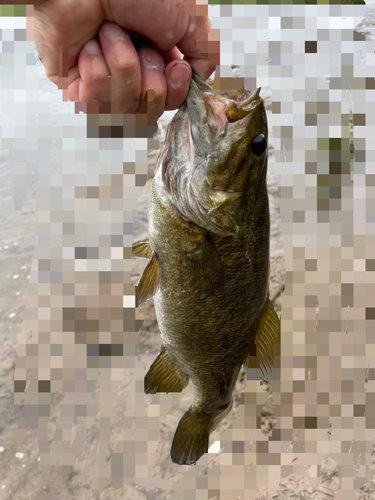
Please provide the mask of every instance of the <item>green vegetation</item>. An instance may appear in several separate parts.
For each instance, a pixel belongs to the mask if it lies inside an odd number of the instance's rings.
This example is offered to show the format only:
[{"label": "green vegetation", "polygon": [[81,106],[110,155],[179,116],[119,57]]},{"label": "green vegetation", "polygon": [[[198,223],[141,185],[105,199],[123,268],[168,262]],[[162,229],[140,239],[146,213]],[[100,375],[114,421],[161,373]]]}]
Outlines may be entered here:
[{"label": "green vegetation", "polygon": [[0,5],[0,17],[26,17],[26,5]]},{"label": "green vegetation", "polygon": [[208,0],[209,5],[279,5],[283,4],[296,5],[340,5],[342,4],[365,5],[365,0]]}]

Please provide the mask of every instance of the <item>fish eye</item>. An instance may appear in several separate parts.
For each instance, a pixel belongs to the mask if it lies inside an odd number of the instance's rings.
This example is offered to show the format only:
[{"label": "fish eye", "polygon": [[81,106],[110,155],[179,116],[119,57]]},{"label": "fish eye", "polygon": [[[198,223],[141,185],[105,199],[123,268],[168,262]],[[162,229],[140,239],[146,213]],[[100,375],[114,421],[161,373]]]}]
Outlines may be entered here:
[{"label": "fish eye", "polygon": [[262,155],[265,151],[267,147],[267,141],[264,135],[262,134],[258,134],[253,140],[251,144],[251,149],[252,153],[258,156]]}]

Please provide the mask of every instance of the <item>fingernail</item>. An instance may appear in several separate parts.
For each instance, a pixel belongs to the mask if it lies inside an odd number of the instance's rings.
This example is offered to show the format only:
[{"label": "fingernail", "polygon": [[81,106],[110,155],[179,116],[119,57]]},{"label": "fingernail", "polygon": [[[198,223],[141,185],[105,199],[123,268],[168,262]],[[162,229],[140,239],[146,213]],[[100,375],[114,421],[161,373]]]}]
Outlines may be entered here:
[{"label": "fingernail", "polygon": [[87,54],[94,55],[100,54],[101,52],[100,46],[96,40],[90,40],[90,41],[86,43],[83,47],[83,49]]},{"label": "fingernail", "polygon": [[102,32],[104,36],[107,40],[112,42],[122,40],[124,40],[128,38],[128,34],[118,25],[115,23],[105,23],[102,28]]},{"label": "fingernail", "polygon": [[176,63],[174,67],[172,68],[170,78],[170,83],[172,87],[176,89],[180,89],[187,86],[190,80],[190,74],[189,69],[187,65],[183,63]]},{"label": "fingernail", "polygon": [[163,70],[164,68],[164,63],[163,59],[160,54],[159,54],[153,50],[150,50],[146,48],[140,51],[139,50],[139,55],[141,66],[145,69],[152,69]]}]

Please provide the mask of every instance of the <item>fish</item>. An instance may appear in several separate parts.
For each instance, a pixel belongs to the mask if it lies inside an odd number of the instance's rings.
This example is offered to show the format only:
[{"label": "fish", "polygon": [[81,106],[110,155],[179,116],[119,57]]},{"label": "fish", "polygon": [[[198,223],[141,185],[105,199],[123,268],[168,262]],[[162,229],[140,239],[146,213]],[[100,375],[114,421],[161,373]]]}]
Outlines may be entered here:
[{"label": "fish", "polygon": [[191,381],[194,388],[194,401],[178,423],[171,449],[171,461],[180,465],[194,465],[208,449],[210,435],[233,408],[233,390],[242,366],[256,366],[265,374],[271,370],[280,331],[280,321],[269,299],[269,256],[270,222],[267,186],[268,140],[267,118],[259,88],[252,92],[242,89],[222,95],[215,94],[212,87],[194,71],[187,98],[168,126],[165,143],[158,158],[149,198],[148,213],[149,238],[133,243],[133,255],[150,259],[136,288],[136,307],[153,297],[162,344],[159,354],[148,370],[144,380],[145,393],[181,392]]}]

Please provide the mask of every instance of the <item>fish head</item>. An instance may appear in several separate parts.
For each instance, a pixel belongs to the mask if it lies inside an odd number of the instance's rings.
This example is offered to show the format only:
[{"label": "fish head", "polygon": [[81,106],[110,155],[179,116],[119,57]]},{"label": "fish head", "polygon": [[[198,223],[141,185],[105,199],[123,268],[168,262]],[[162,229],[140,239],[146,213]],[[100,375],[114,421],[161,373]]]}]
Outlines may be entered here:
[{"label": "fish head", "polygon": [[259,183],[266,178],[267,162],[267,142],[268,138],[266,113],[260,94],[260,88],[252,92],[242,89],[227,95],[215,95],[212,88],[193,71],[189,92],[186,100],[169,126],[164,150],[160,156],[161,174],[171,200],[181,213],[192,222],[214,233],[225,236],[237,234],[243,214],[251,208],[255,201]]}]

